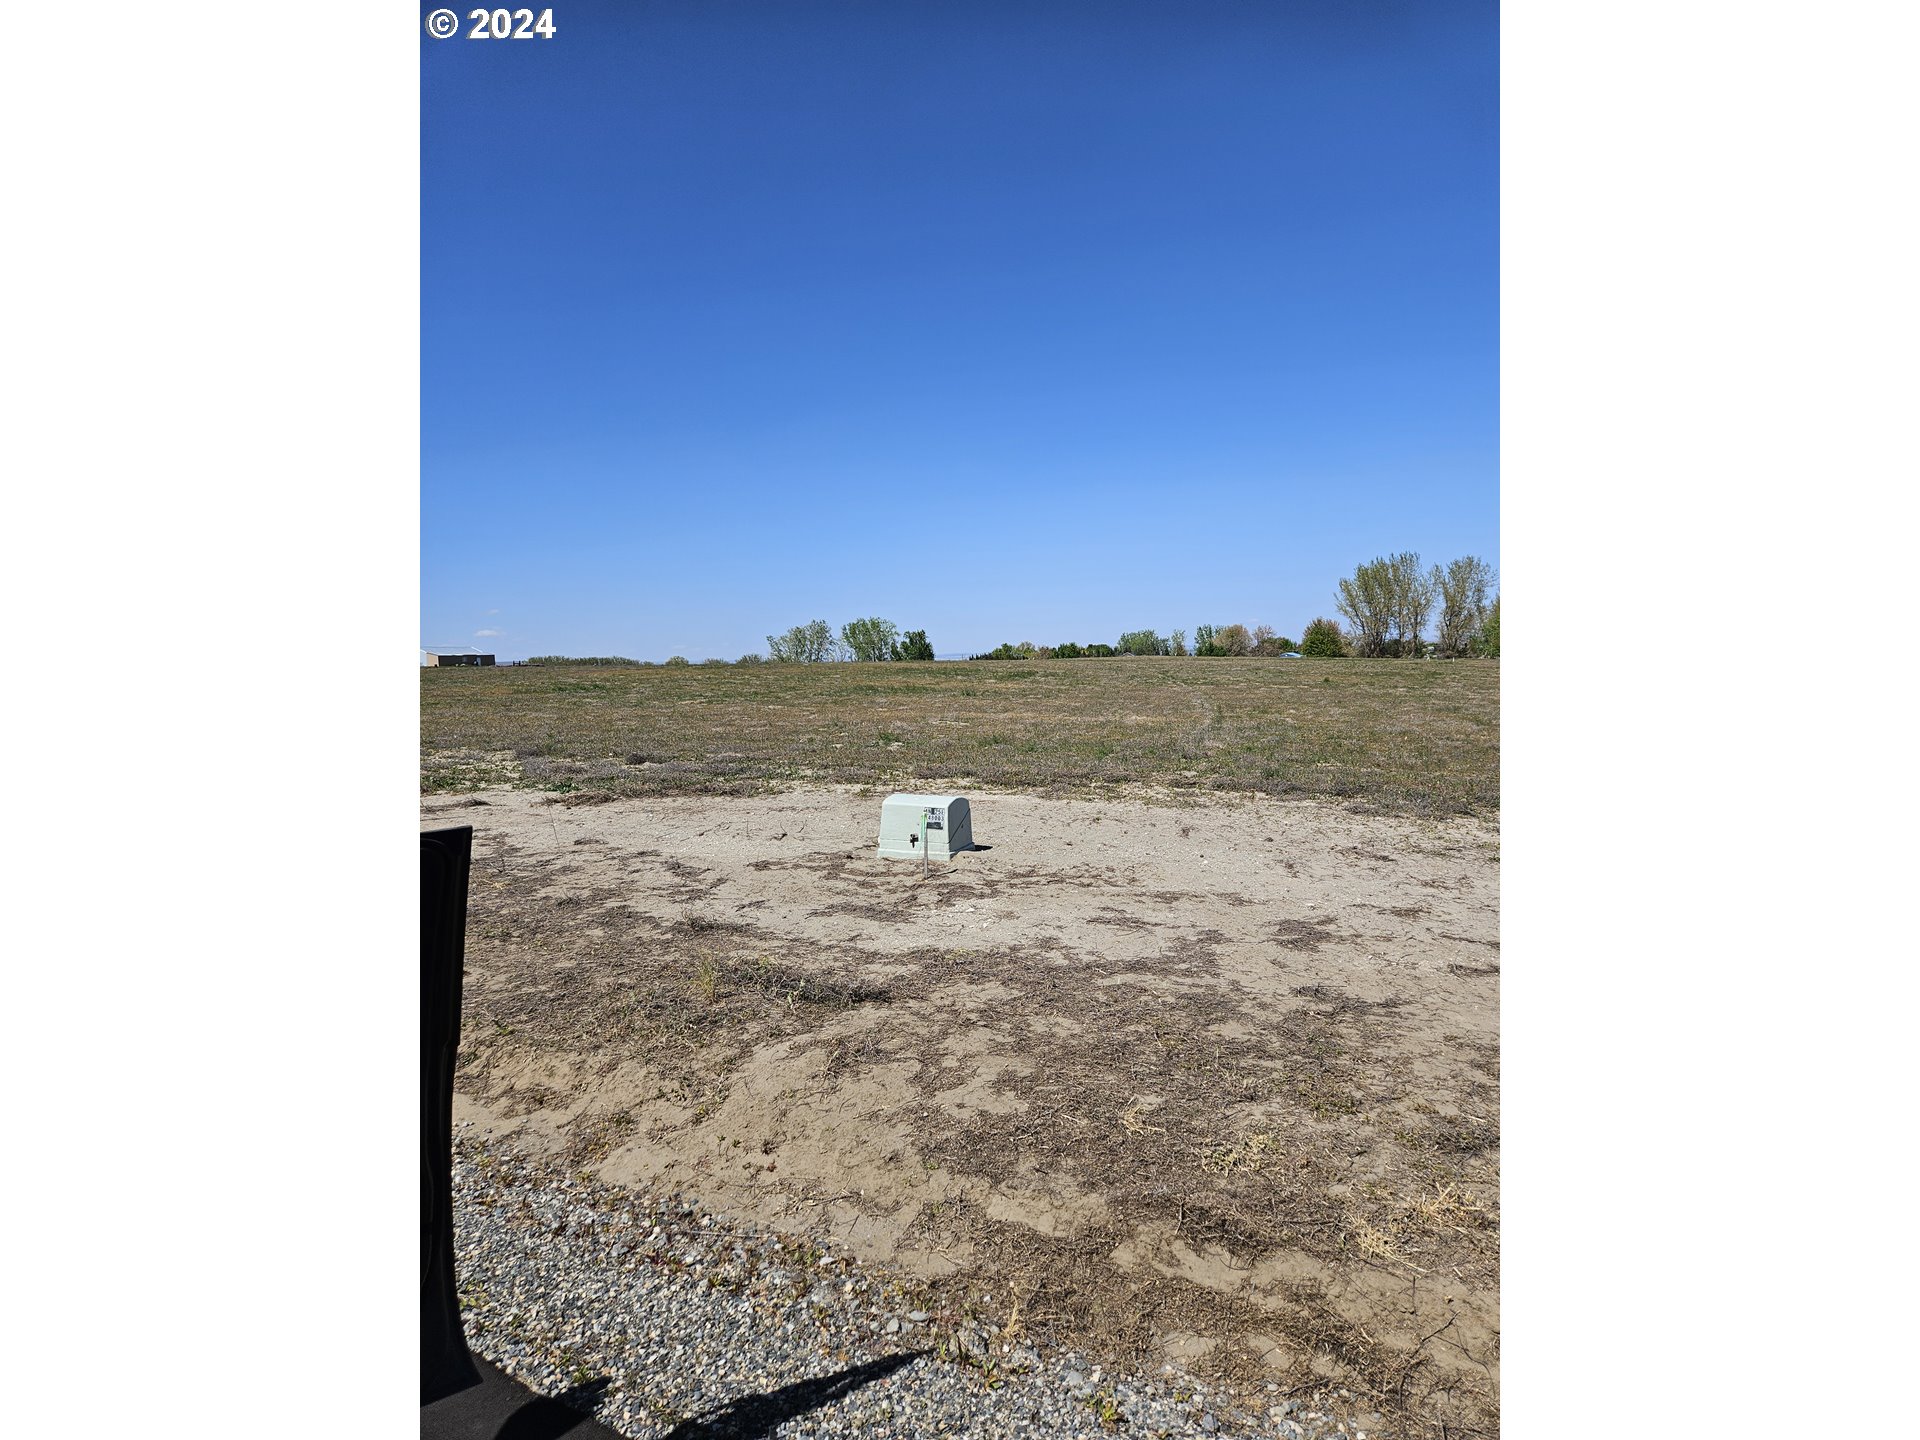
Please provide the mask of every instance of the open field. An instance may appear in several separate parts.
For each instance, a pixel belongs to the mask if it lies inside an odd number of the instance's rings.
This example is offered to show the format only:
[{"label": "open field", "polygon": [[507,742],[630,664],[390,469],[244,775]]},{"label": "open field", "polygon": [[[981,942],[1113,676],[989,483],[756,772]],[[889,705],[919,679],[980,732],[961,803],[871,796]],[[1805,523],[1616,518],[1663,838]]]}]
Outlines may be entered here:
[{"label": "open field", "polygon": [[[1498,837],[1495,804],[1493,667],[1381,662],[1135,662],[607,672],[452,671],[423,676],[432,785],[454,783],[445,752],[502,755],[495,789],[422,796],[422,823],[476,826],[458,1115],[609,1182],[693,1194],[714,1209],[818,1238],[907,1275],[929,1312],[1155,1369],[1169,1361],[1236,1386],[1350,1390],[1353,1419],[1372,1436],[1492,1434],[1498,1369]],[[968,776],[978,850],[935,869],[873,858],[877,786]],[[595,766],[620,755],[618,774],[539,773],[538,760]],[[1343,797],[1347,806],[1243,793],[1264,789]],[[1128,782],[1185,802],[1155,805],[1118,793]]]},{"label": "open field", "polygon": [[1374,813],[1412,815],[1489,814],[1498,807],[1498,664],[1491,662],[1132,659],[924,664],[703,666],[617,669],[465,668],[422,670],[422,790],[452,794],[484,785],[529,785],[577,797],[766,794],[801,785],[1018,790],[1037,794],[1190,796],[1206,792],[1323,797]]}]

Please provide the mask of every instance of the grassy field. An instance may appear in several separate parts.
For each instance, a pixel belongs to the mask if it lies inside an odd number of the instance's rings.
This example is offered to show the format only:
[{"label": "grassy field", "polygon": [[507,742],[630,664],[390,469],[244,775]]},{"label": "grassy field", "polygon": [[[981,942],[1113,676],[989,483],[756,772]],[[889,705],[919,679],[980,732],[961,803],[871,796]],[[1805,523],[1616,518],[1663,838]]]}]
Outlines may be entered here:
[{"label": "grassy field", "polygon": [[1113,660],[735,667],[422,669],[422,792],[453,793],[499,784],[528,785],[590,800],[625,795],[765,793],[798,785],[855,784],[886,788],[982,787],[1061,795],[1147,790],[1255,792],[1340,799],[1364,811],[1404,814],[1487,814],[1498,810],[1498,662],[1134,659]]}]

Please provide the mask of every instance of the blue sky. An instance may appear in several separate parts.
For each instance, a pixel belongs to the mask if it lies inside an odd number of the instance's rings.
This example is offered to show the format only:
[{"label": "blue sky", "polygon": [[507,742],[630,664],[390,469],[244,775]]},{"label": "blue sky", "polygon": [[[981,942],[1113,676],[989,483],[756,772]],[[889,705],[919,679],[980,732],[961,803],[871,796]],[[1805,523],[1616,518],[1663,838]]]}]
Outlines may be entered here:
[{"label": "blue sky", "polygon": [[422,644],[481,644],[508,659],[543,653],[734,658],[795,623],[877,614],[928,633],[942,655],[1013,641],[1114,640],[1122,630],[1263,621],[1296,638],[1358,561],[1409,548],[1430,561],[1498,553],[1498,17],[1493,3],[1221,0],[905,4],[900,0],[577,0],[554,7],[554,41],[422,40]]}]

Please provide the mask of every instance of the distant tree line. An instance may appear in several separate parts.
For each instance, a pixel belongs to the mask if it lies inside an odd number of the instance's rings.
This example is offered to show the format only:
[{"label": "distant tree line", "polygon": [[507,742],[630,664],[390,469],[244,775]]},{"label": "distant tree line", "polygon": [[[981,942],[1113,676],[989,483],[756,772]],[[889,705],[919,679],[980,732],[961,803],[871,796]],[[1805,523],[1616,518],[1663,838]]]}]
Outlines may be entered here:
[{"label": "distant tree line", "polygon": [[[1339,581],[1336,608],[1348,627],[1322,615],[1313,618],[1297,641],[1263,624],[1197,624],[1189,647],[1187,632],[1178,629],[1163,637],[1151,629],[1123,632],[1116,644],[1065,642],[1051,646],[1012,641],[968,658],[979,660],[1071,659],[1122,656],[1381,658],[1499,656],[1499,598],[1488,599],[1495,579],[1491,565],[1472,555],[1423,570],[1418,554],[1407,552],[1357,566],[1353,577]],[[1426,638],[1429,624],[1436,626],[1433,639]]]},{"label": "distant tree line", "polygon": [[[1212,657],[1407,658],[1499,657],[1500,602],[1491,565],[1472,555],[1423,569],[1418,553],[1404,552],[1356,566],[1353,575],[1338,582],[1336,611],[1347,623],[1316,615],[1297,641],[1264,624],[1199,624],[1191,633],[1177,629],[1164,636],[1150,628],[1123,632],[1114,643],[1065,641],[1052,645],[1006,642],[969,660],[1091,659],[1124,656]],[[893,621],[875,616],[846,621],[837,630],[820,618],[767,637],[767,652],[741,655],[737,664],[932,661],[935,653],[925,629],[902,632]],[[621,657],[539,656],[523,662],[528,665],[631,666],[650,664]],[[666,665],[687,666],[685,657],[672,656]],[[716,657],[702,664],[726,665]]]},{"label": "distant tree line", "polygon": [[[900,631],[894,622],[880,617],[869,617],[843,623],[837,635],[824,619],[793,627],[783,634],[767,636],[767,658],[777,663],[823,663],[837,661],[875,662],[892,661],[932,661],[935,653],[925,630]],[[741,663],[759,662],[760,655],[743,656]]]}]

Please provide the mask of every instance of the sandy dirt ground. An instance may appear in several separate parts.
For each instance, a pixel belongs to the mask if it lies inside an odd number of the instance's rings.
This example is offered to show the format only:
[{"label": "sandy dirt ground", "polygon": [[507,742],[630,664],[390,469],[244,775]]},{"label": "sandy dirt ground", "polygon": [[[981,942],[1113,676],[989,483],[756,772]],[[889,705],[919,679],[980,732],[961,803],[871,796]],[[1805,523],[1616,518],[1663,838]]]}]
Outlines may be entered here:
[{"label": "sandy dirt ground", "polygon": [[934,867],[874,857],[880,795],[841,789],[746,799],[633,799],[578,805],[525,789],[422,799],[422,823],[476,828],[458,1120],[576,1162],[607,1181],[692,1194],[714,1209],[816,1237],[924,1280],[928,1294],[1009,1328],[1151,1365],[1172,1362],[1234,1383],[1347,1384],[1406,1434],[1443,1419],[1483,1432],[1493,1425],[1498,1363],[1498,833],[1491,822],[1355,816],[1327,803],[1252,798],[1171,805],[971,793],[976,850]]}]

